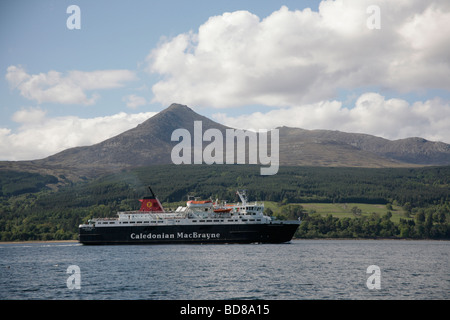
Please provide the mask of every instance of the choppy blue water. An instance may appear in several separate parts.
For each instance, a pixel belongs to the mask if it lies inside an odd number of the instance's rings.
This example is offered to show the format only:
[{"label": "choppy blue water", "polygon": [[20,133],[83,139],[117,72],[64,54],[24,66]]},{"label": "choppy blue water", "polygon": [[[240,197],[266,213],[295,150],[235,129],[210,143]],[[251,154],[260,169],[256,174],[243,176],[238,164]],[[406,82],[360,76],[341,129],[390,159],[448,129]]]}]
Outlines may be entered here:
[{"label": "choppy blue water", "polygon": [[[325,299],[450,299],[450,270],[449,266],[450,242],[446,241],[351,240],[293,240],[290,244],[216,245],[101,246],[85,246],[75,243],[22,243],[0,244],[0,299],[184,299],[208,299],[266,299],[270,300]],[[371,264],[380,268],[379,289],[368,289],[367,279],[375,274],[366,272]],[[79,266],[79,274],[67,273],[68,266]],[[75,284],[79,284],[79,289],[68,289]],[[68,283],[68,277],[80,276]]]}]

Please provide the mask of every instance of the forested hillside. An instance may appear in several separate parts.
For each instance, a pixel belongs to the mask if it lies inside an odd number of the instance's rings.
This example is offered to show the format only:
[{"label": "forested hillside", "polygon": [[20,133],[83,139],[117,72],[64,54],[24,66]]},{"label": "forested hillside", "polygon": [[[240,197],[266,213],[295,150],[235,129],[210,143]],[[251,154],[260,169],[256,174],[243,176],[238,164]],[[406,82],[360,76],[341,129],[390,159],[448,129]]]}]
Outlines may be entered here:
[{"label": "forested hillside", "polygon": [[[250,200],[263,200],[277,203],[272,214],[279,217],[301,216],[303,222],[296,235],[303,238],[318,237],[377,237],[408,238],[450,238],[449,224],[450,218],[450,167],[398,168],[375,169],[365,168],[281,167],[278,173],[272,176],[260,176],[260,166],[238,165],[188,165],[183,166],[163,165],[124,170],[93,180],[88,180],[74,184],[69,183],[57,191],[51,190],[45,185],[57,183],[56,177],[7,171],[0,172],[0,241],[30,240],[76,239],[78,225],[93,217],[115,216],[116,211],[138,209],[139,205],[138,199],[146,194],[149,184],[163,203],[186,201],[188,193],[199,197],[237,201],[235,193],[237,189],[247,189]],[[302,208],[301,203],[366,203],[401,206],[406,215],[398,222],[391,221],[388,208],[385,214],[360,214],[356,211],[353,217],[342,218],[331,216],[322,216]]]}]

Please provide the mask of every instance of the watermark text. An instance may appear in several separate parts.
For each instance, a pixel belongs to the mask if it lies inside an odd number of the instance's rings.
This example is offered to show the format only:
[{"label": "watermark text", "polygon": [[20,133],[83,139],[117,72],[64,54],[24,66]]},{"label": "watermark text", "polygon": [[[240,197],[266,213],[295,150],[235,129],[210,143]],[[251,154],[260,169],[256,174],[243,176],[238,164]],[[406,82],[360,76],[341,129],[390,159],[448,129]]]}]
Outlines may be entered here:
[{"label": "watermark text", "polygon": [[66,25],[69,30],[72,30],[77,29],[77,30],[81,29],[81,11],[79,6],[75,5],[70,5],[69,7],[68,5],[66,12],[68,14],[72,14],[67,18],[66,23]]},{"label": "watermark text", "polygon": [[66,282],[67,286],[67,288],[71,290],[76,289],[78,290],[81,289],[81,275],[79,266],[75,265],[70,265],[67,269],[67,274],[71,274],[68,278]]},{"label": "watermark text", "polygon": [[381,272],[380,268],[376,265],[371,265],[367,268],[366,273],[371,274],[367,280],[366,284],[368,289],[373,290],[373,289],[377,289],[377,290],[381,289]]},{"label": "watermark text", "polygon": [[372,30],[377,29],[381,29],[381,11],[379,6],[377,5],[371,5],[367,7],[366,12],[366,13],[371,15],[367,18],[366,23],[367,28]]},{"label": "watermark text", "polygon": [[[173,148],[171,152],[171,159],[174,164],[200,164],[204,163],[209,164],[261,164],[269,167],[261,167],[260,171],[262,175],[273,175],[277,173],[279,168],[279,134],[278,129],[253,131],[248,130],[230,129],[225,129],[225,144],[223,132],[218,129],[211,128],[203,132],[202,127],[202,121],[194,121],[193,138],[187,129],[180,128],[173,131],[171,137],[171,141],[180,141]],[[210,143],[203,148],[203,142],[210,142]],[[270,131],[270,144],[268,137]],[[270,145],[270,155],[268,151]]]}]

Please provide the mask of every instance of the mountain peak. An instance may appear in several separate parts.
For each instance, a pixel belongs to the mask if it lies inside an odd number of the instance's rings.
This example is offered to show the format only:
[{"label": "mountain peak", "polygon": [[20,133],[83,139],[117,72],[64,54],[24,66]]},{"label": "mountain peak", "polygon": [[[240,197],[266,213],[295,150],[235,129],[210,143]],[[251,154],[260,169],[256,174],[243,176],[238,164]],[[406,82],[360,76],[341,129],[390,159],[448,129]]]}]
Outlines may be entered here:
[{"label": "mountain peak", "polygon": [[192,109],[190,108],[186,105],[176,103],[172,103],[170,106],[164,109],[157,114],[174,113],[192,113],[196,114],[196,112]]},{"label": "mountain peak", "polygon": [[90,146],[71,148],[41,160],[45,164],[60,164],[73,166],[88,165],[99,165],[121,167],[171,163],[171,150],[176,142],[171,142],[171,136],[175,129],[186,129],[193,134],[194,121],[201,121],[203,129],[215,128],[221,130],[228,128],[207,118],[197,113],[185,105],[174,103],[167,108],[146,120],[137,126],[107,140]]},{"label": "mountain peak", "polygon": [[138,126],[153,125],[163,122],[164,125],[170,125],[170,126],[178,124],[186,119],[202,117],[190,108],[188,106],[176,103],[172,103],[170,106],[156,114],[156,115],[148,119]]},{"label": "mountain peak", "polygon": [[[206,117],[199,114],[189,107],[185,105],[177,103],[172,103],[171,105],[143,123],[140,126],[144,125],[145,126],[151,125],[153,129],[159,128],[160,131],[167,131],[170,127],[171,132],[176,129],[183,128],[193,132],[194,121],[202,121],[203,129],[215,128],[221,130],[227,129],[228,127],[222,125]],[[169,140],[170,142],[170,135]]]},{"label": "mountain peak", "polygon": [[193,110],[186,105],[181,104],[177,103],[172,103],[169,107],[164,110],[164,111],[175,110],[188,110],[192,111]]}]

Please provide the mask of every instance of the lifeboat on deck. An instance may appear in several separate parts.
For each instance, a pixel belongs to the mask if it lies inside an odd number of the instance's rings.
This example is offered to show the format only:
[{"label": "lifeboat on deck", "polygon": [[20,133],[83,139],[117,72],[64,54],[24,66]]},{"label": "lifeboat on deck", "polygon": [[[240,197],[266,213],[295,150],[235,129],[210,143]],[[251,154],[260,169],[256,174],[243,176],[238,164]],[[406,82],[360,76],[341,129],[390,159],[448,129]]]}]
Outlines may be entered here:
[{"label": "lifeboat on deck", "polygon": [[212,200],[199,200],[201,201],[195,200],[189,200],[187,203],[187,207],[190,208],[208,208],[212,207],[213,203]]}]

